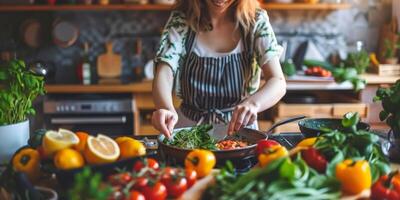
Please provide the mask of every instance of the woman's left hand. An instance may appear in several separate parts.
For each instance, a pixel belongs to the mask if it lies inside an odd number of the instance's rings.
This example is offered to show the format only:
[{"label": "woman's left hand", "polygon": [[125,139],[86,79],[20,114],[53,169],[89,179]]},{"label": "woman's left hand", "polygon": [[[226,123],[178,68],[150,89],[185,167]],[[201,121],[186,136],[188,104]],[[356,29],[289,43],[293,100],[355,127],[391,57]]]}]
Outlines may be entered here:
[{"label": "woman's left hand", "polygon": [[232,118],[229,124],[228,133],[230,135],[239,130],[243,127],[253,124],[256,120],[257,119],[258,107],[255,103],[245,102],[242,103],[236,106],[233,112]]}]

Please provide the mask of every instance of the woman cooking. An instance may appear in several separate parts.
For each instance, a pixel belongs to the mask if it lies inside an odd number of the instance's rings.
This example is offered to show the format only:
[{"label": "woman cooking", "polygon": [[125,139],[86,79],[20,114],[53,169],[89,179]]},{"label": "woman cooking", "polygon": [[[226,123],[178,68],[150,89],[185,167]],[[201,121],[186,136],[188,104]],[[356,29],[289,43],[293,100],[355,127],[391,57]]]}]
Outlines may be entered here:
[{"label": "woman cooking", "polygon": [[[228,134],[235,132],[244,126],[257,129],[257,113],[265,110],[273,106],[285,95],[286,85],[279,61],[282,49],[278,44],[269,21],[266,11],[259,8],[258,0],[177,0],[176,11],[173,11],[166,25],[161,38],[161,43],[155,59],[156,67],[155,78],[153,84],[153,97],[157,110],[153,113],[152,122],[156,129],[170,138],[173,128],[192,126],[199,122],[206,123],[229,123]],[[173,107],[172,88],[183,101],[179,109]],[[258,89],[262,72],[267,82],[262,87]]]}]

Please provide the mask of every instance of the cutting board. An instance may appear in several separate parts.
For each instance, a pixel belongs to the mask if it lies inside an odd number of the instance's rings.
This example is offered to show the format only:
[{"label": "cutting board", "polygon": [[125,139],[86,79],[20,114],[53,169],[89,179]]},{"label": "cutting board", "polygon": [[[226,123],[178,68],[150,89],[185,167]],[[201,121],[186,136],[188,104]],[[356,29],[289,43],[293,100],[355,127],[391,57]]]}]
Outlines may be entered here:
[{"label": "cutting board", "polygon": [[115,78],[120,76],[121,75],[122,67],[122,59],[121,55],[120,55],[113,53],[113,46],[111,42],[107,42],[106,45],[106,51],[105,53],[98,56],[97,63],[97,70],[99,78]]}]

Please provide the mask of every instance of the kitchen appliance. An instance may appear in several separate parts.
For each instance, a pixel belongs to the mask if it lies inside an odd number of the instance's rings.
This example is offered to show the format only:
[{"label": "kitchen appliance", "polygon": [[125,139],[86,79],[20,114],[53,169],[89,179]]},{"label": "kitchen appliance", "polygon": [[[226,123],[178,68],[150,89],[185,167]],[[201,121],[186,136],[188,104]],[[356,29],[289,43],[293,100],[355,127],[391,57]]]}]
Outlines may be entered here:
[{"label": "kitchen appliance", "polygon": [[45,129],[52,129],[65,128],[74,131],[84,131],[94,135],[101,133],[111,136],[130,135],[134,132],[134,103],[131,94],[53,94],[49,94],[43,102]]}]

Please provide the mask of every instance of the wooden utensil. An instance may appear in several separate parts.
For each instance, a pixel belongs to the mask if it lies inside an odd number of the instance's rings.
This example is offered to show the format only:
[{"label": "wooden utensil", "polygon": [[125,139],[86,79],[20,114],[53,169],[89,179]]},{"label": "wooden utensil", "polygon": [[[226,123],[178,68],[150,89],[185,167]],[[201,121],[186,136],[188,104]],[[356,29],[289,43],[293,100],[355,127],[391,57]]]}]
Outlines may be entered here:
[{"label": "wooden utensil", "polygon": [[122,59],[120,55],[113,53],[113,47],[112,42],[107,42],[106,45],[106,52],[98,57],[97,62],[97,68],[98,76],[101,78],[115,78],[120,76],[121,75],[122,67]]}]

